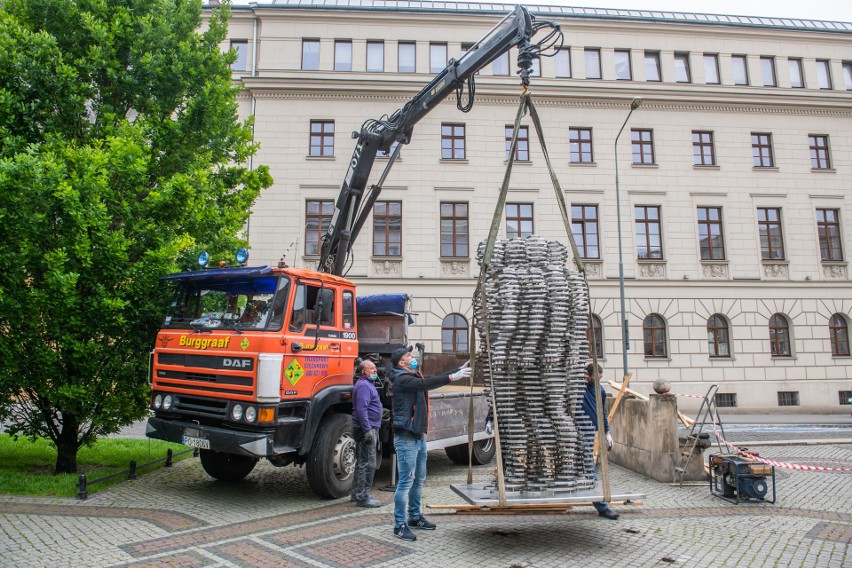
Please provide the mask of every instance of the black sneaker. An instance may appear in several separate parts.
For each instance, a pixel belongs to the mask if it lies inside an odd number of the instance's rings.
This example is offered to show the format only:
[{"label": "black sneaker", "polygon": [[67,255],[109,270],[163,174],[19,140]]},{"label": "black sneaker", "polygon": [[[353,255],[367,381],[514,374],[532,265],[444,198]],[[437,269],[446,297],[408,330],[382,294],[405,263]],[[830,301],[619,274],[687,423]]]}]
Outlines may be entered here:
[{"label": "black sneaker", "polygon": [[410,541],[416,541],[417,537],[409,528],[407,524],[403,524],[394,528],[394,536],[403,540]]},{"label": "black sneaker", "polygon": [[422,515],[416,520],[412,520],[408,522],[411,528],[419,529],[424,530],[436,530],[436,524],[432,523],[427,520]]},{"label": "black sneaker", "polygon": [[611,508],[607,508],[602,511],[599,511],[599,516],[612,520],[619,520],[619,514]]}]

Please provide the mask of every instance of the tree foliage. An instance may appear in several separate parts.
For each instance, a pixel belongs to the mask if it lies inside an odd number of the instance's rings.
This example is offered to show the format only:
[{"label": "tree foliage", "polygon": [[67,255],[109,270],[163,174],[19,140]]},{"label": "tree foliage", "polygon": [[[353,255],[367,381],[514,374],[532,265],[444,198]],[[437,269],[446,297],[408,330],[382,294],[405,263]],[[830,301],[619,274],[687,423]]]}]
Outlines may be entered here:
[{"label": "tree foliage", "polygon": [[51,438],[58,448],[57,471],[75,471],[77,449],[143,416],[147,409],[147,359],[169,294],[158,278],[187,265],[201,248],[219,255],[240,245],[239,233],[260,190],[272,184],[266,167],[251,170],[244,165],[255,151],[250,124],[237,119],[237,89],[231,82],[232,52],[222,52],[229,13],[227,5],[214,12],[203,29],[199,0],[3,0],[0,4],[0,416],[10,433]]}]

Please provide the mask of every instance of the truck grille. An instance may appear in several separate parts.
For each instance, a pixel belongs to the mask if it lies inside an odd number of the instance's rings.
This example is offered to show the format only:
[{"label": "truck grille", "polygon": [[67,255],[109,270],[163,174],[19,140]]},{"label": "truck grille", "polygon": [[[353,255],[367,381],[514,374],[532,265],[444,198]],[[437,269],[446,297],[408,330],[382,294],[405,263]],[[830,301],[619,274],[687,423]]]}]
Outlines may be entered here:
[{"label": "truck grille", "polygon": [[174,410],[188,412],[221,418],[226,418],[228,414],[228,402],[223,400],[209,399],[194,397],[185,395],[181,395],[177,397]]},{"label": "truck grille", "polygon": [[250,356],[237,356],[207,355],[159,352],[155,362],[155,388],[180,392],[192,391],[201,396],[233,396],[251,397],[254,393],[254,376],[255,359]]}]

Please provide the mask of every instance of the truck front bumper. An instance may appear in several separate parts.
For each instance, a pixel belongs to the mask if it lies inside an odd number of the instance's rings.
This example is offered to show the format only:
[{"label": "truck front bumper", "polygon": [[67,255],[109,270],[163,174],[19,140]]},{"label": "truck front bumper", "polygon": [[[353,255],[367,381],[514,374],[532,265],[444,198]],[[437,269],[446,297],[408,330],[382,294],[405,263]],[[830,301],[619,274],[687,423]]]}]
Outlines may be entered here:
[{"label": "truck front bumper", "polygon": [[146,427],[146,436],[148,437],[210,450],[218,452],[247,456],[255,458],[262,458],[277,454],[273,445],[273,432],[254,432],[238,431],[176,420],[166,420],[155,416],[149,418]]}]

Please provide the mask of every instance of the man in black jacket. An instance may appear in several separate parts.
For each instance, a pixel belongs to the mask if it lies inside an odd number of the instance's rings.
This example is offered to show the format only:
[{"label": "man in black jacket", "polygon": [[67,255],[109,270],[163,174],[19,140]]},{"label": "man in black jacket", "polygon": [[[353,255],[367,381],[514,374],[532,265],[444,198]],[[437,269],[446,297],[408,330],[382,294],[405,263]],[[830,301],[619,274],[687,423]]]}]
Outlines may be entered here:
[{"label": "man in black jacket", "polygon": [[397,349],[392,355],[393,412],[392,419],[394,442],[398,466],[398,480],[394,498],[394,535],[404,540],[415,541],[416,537],[409,528],[434,530],[436,525],[426,520],[421,513],[421,493],[426,474],[426,435],[428,431],[429,403],[427,392],[457,380],[470,377],[471,372],[467,362],[454,373],[425,377],[418,371],[419,362],[411,353],[412,347]]}]

